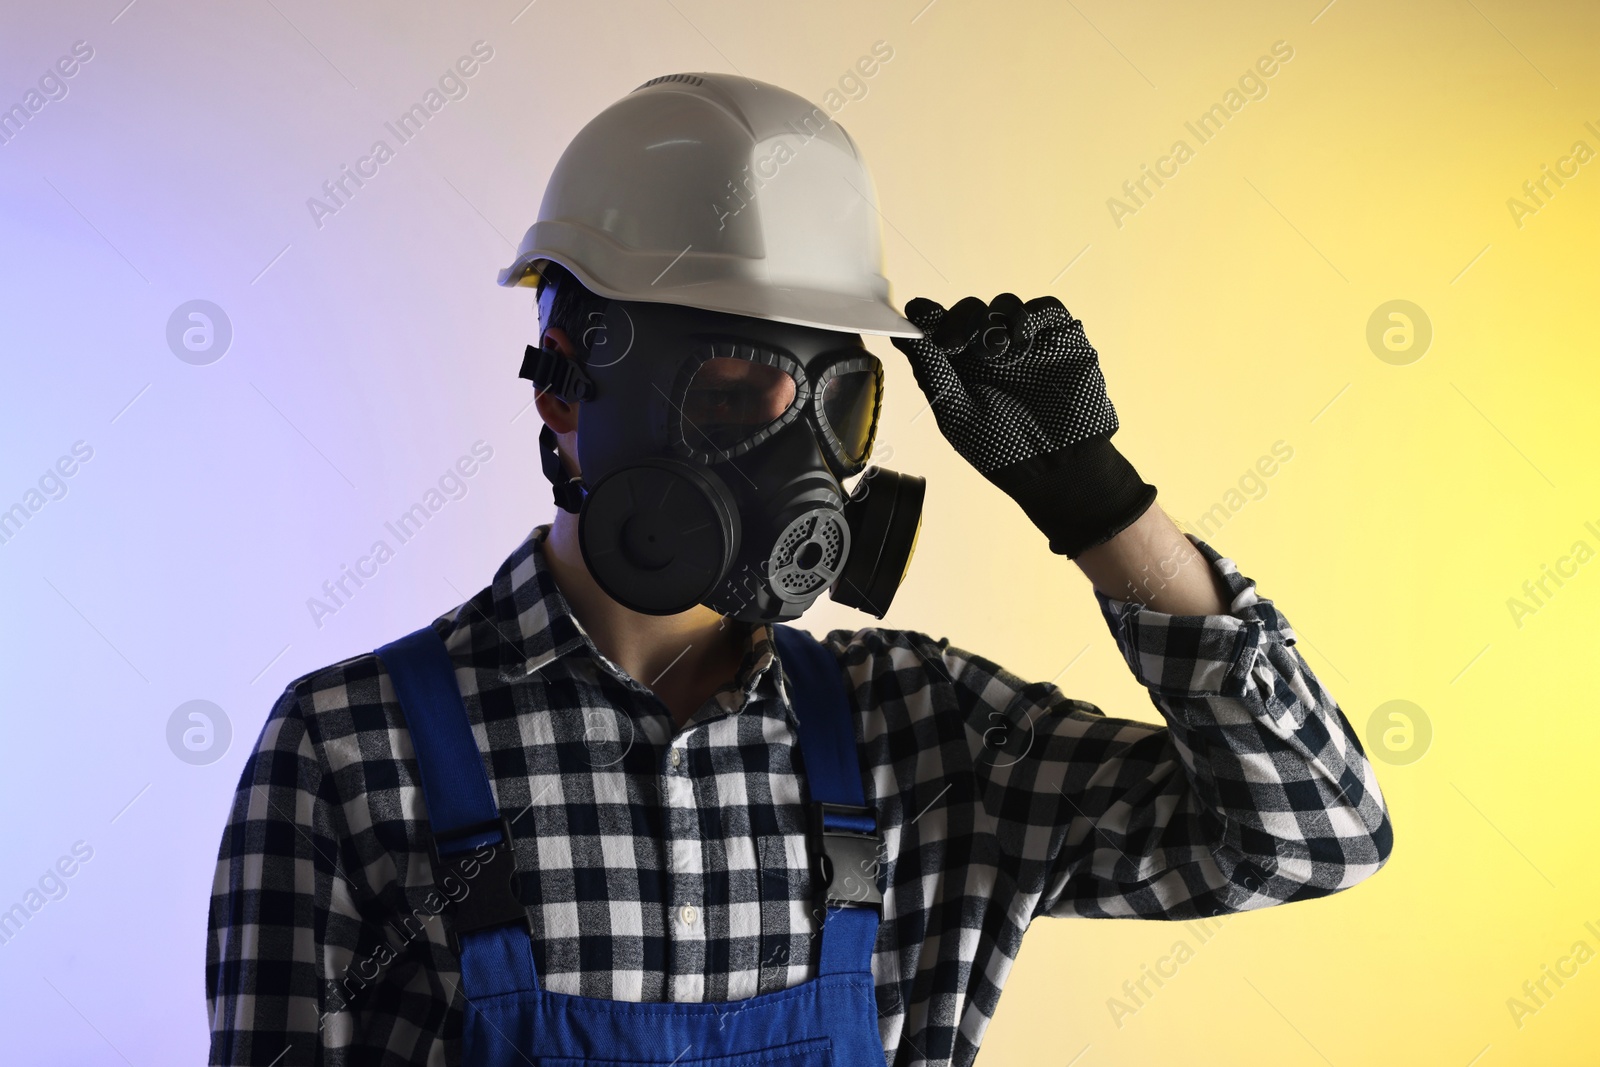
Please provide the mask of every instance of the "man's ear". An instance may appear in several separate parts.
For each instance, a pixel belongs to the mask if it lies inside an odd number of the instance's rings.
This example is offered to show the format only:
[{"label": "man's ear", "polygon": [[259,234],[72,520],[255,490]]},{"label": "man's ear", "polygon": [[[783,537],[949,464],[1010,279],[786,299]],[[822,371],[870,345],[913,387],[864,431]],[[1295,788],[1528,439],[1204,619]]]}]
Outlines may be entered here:
[{"label": "man's ear", "polygon": [[[575,432],[578,418],[577,405],[566,401],[548,391],[540,391],[535,402],[539,415],[558,437]],[[544,331],[541,337],[541,348],[547,351],[554,351],[567,359],[576,359],[577,355],[571,340],[562,328],[553,326]]]}]

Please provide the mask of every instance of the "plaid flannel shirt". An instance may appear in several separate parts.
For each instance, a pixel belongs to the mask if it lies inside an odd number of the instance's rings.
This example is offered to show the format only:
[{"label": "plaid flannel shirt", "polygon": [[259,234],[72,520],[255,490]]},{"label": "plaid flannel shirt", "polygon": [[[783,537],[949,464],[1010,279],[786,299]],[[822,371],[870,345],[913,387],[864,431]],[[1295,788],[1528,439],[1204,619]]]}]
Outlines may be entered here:
[{"label": "plaid flannel shirt", "polygon": [[[1039,915],[1184,920],[1326,895],[1375,873],[1391,851],[1391,824],[1374,773],[1350,724],[1300,656],[1289,624],[1228,559],[1191,537],[1231,592],[1230,615],[1171,616],[1095,594],[1118,647],[1164,717],[1165,726],[1118,718],[923,633],[872,628],[827,634],[853,689],[863,775],[886,842],[883,909],[873,966],[887,1064],[971,1064],[1028,924]],[[432,623],[446,641],[499,808],[510,818],[538,976],[546,990],[620,1000],[729,1002],[789,987],[815,976],[819,943],[796,734],[767,626],[752,627],[741,671],[679,730],[652,691],[600,654],[570,612],[542,559],[540,526],[508,557],[488,587]],[[294,680],[277,701],[245,766],[220,848],[210,909],[206,977],[214,1065],[456,1065],[463,1010],[458,962],[446,940],[446,898],[435,889],[425,808],[412,744],[390,682],[375,654],[359,655]]]}]

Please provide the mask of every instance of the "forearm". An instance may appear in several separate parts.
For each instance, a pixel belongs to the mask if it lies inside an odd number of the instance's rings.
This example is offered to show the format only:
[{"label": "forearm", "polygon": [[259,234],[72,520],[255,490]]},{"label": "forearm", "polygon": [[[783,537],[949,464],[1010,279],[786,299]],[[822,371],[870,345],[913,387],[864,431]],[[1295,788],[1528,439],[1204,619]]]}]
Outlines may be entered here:
[{"label": "forearm", "polygon": [[[1121,771],[1098,766],[1067,810],[1094,823],[1093,849],[1107,849],[1108,861],[1134,859],[1126,884],[1140,893],[1177,891],[1136,914],[1177,917],[1247,909],[1336,891],[1366,878],[1385,862],[1392,847],[1392,829],[1378,782],[1349,721],[1295,648],[1296,638],[1287,621],[1238,569],[1206,543],[1185,538],[1198,553],[1198,564],[1167,564],[1164,593],[1177,586],[1177,575],[1202,566],[1218,577],[1225,614],[1171,614],[1128,595],[1125,573],[1117,597],[1096,588],[1096,600],[1123,657],[1162,714],[1170,744],[1153,753],[1143,750],[1153,739],[1134,740]],[[1079,882],[1058,914],[1118,914],[1116,897],[1106,898],[1106,871],[1083,881],[1083,857],[1069,854],[1057,866]],[[1160,865],[1169,872],[1186,868],[1180,879],[1154,877]],[[1163,583],[1157,566],[1150,567],[1152,593]],[[1125,880],[1112,869],[1108,878],[1120,886]],[[1115,782],[1123,787],[1107,795],[1103,786]],[[1131,575],[1142,589],[1139,563]]]},{"label": "forearm", "polygon": [[1109,540],[1080,552],[1075,561],[1097,590],[1114,599],[1139,603],[1153,610],[1172,615],[1215,615],[1228,613],[1229,595],[1217,574],[1191,542],[1156,503],[1151,505],[1140,518]]}]

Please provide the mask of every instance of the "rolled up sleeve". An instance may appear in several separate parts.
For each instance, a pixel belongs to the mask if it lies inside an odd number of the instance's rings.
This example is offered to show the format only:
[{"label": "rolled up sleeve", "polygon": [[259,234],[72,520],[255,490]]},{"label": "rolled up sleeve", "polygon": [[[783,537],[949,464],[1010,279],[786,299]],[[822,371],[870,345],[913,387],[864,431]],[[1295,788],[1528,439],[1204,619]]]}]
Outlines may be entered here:
[{"label": "rolled up sleeve", "polygon": [[1104,619],[1130,669],[1163,717],[1164,725],[1106,717],[1096,706],[1065,697],[1052,685],[1018,685],[1003,713],[1033,738],[1026,752],[1010,763],[989,760],[986,785],[1002,845],[1017,864],[1018,878],[1039,883],[1037,915],[1182,919],[1254,909],[1333,893],[1367,878],[1387,862],[1393,833],[1376,776],[1351,725],[1301,656],[1287,620],[1230,561],[1191,534],[1192,541],[1229,590],[1229,615],[1168,615],[1096,593]]}]

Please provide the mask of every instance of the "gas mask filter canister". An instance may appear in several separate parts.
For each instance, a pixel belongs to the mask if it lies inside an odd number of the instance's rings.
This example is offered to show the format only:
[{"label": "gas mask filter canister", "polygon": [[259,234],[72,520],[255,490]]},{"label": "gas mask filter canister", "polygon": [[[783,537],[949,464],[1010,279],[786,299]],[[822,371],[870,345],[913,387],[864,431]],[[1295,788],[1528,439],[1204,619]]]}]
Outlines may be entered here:
[{"label": "gas mask filter canister", "polygon": [[[611,598],[642,614],[673,615],[700,603],[741,622],[775,622],[799,617],[822,593],[881,618],[904,578],[920,525],[925,479],[867,466],[881,406],[882,366],[856,335],[657,303],[612,300],[590,317],[577,344],[583,363],[529,345],[521,376],[582,408],[577,457],[583,478],[568,477],[548,426],[540,434],[542,461],[559,506],[579,514],[579,545],[593,578]],[[841,482],[862,475],[847,497]]]}]

